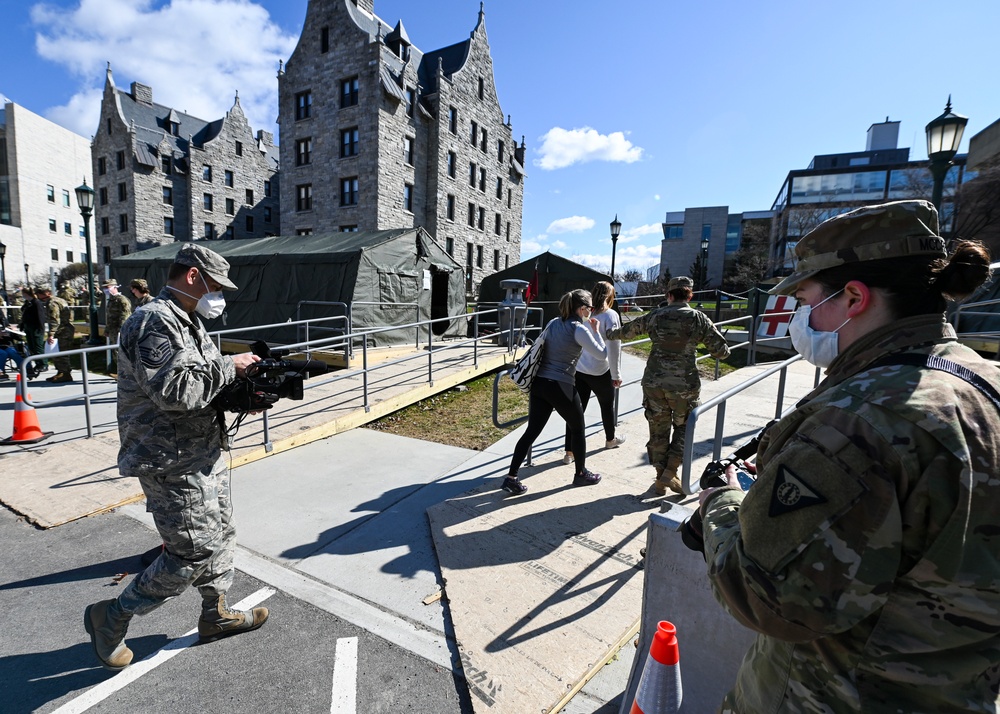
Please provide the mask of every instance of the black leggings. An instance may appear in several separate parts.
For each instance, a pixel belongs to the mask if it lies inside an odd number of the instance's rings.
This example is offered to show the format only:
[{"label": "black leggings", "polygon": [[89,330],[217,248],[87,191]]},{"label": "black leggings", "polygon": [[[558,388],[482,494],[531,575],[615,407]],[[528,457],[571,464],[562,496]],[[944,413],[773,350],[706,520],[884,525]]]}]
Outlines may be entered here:
[{"label": "black leggings", "polygon": [[[575,379],[576,388],[580,398],[583,411],[585,412],[592,392],[597,397],[600,407],[606,442],[615,438],[614,389],[610,369],[600,375],[590,375],[577,371]],[[567,427],[565,446],[565,451],[571,451],[571,434]]]},{"label": "black leggings", "polygon": [[530,448],[545,426],[554,409],[566,422],[571,436],[570,441],[578,475],[585,468],[586,448],[584,430],[584,415],[580,398],[574,385],[545,378],[536,377],[531,387],[529,402],[529,416],[526,430],[515,446],[509,474],[516,477],[519,467],[524,461]]}]

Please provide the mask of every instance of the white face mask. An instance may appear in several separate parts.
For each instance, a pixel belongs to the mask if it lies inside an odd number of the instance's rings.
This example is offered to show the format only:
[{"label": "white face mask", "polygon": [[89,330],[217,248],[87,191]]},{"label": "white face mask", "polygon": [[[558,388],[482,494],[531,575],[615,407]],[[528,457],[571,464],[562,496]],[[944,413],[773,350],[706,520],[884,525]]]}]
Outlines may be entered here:
[{"label": "white face mask", "polygon": [[[204,318],[209,319],[219,317],[224,311],[226,306],[226,302],[221,291],[204,293],[198,300],[195,311]],[[166,286],[171,289],[193,299],[194,296],[171,286]],[[207,291],[209,287],[203,276],[199,275]]]},{"label": "white face mask", "polygon": [[810,317],[813,310],[842,292],[841,290],[826,298],[815,306],[801,305],[794,314],[789,325],[789,334],[793,346],[802,356],[805,360],[820,368],[828,368],[839,354],[839,338],[838,331],[849,322],[849,318],[832,332],[814,330],[810,325]]}]

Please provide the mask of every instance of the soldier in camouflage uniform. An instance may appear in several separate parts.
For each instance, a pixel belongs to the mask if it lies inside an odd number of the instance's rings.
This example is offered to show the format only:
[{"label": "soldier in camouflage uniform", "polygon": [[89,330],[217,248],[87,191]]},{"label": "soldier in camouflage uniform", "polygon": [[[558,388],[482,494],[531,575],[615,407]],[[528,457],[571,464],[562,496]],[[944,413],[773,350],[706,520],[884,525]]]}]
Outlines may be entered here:
[{"label": "soldier in camouflage uniform", "polygon": [[668,488],[677,493],[683,493],[677,471],[682,464],[687,420],[691,410],[700,404],[700,379],[696,362],[698,344],[704,344],[713,357],[724,359],[731,353],[725,339],[705,314],[690,307],[688,303],[692,296],[693,280],[688,277],[677,277],[670,280],[667,287],[667,300],[651,312],[608,333],[609,340],[627,340],[647,333],[651,341],[651,352],[642,378],[643,404],[649,430],[649,440],[646,446],[650,463],[655,468],[656,478],[653,488],[658,495],[665,495]]},{"label": "soldier in camouflage uniform", "polygon": [[74,291],[65,283],[58,285],[59,289],[57,295],[67,303],[67,305],[71,306],[75,305],[76,296]]},{"label": "soldier in camouflage uniform", "polygon": [[209,337],[197,315],[214,316],[224,304],[219,289],[237,289],[227,276],[229,265],[220,255],[191,242],[179,250],[168,274],[167,285],[153,301],[127,319],[120,334],[118,398],[118,419],[121,444],[118,463],[122,476],[138,478],[164,546],[163,552],[114,599],[99,602],[86,608],[85,625],[97,655],[105,667],[116,670],[129,666],[133,652],[123,643],[129,621],[134,614],[145,614],[194,585],[204,599],[198,629],[201,641],[211,641],[261,627],[269,615],[265,607],[240,612],[227,608],[225,596],[233,581],[235,537],[228,473],[224,452],[228,448],[224,415],[211,404],[219,391],[259,358],[249,353],[223,357]]},{"label": "soldier in camouflage uniform", "polygon": [[63,356],[58,356],[60,353],[74,349],[75,329],[72,323],[71,312],[67,303],[61,298],[51,296],[51,289],[47,286],[42,286],[36,290],[36,298],[46,303],[46,317],[48,328],[46,341],[51,345],[58,339],[59,351],[52,359],[57,373],[45,381],[56,383],[64,383],[73,381],[71,373],[72,369],[71,358]]},{"label": "soldier in camouflage uniform", "polygon": [[826,379],[788,415],[766,430],[758,451],[756,483],[744,495],[729,470],[730,486],[701,493],[705,552],[715,596],[736,619],[759,633],[723,706],[725,712],[826,712],[830,714],[901,712],[1000,712],[1000,537],[1000,392],[1000,369],[957,341],[955,332],[944,318],[946,296],[957,299],[973,292],[989,275],[989,256],[981,244],[961,241],[948,259],[934,208],[925,201],[903,201],[855,210],[825,222],[797,243],[797,270],[772,291],[795,296],[800,306],[792,341],[808,360],[828,369]]},{"label": "soldier in camouflage uniform", "polygon": [[[105,295],[106,307],[106,316],[105,335],[109,345],[114,345],[118,342],[120,329],[122,325],[132,312],[131,303],[126,297],[118,292],[118,282],[113,278],[102,282],[101,287]],[[115,377],[117,370],[114,363],[114,350],[112,350],[112,356],[109,362],[107,371],[110,376]]]},{"label": "soldier in camouflage uniform", "polygon": [[133,304],[136,309],[139,307],[152,301],[152,297],[149,290],[147,280],[140,278],[132,280],[130,284],[130,291],[133,296]]}]

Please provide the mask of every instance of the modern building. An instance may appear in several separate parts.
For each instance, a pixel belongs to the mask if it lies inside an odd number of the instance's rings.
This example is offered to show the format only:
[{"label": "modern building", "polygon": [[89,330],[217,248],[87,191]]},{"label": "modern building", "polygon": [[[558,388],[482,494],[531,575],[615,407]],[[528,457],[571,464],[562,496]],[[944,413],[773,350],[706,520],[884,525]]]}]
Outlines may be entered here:
[{"label": "modern building", "polygon": [[113,257],[174,241],[256,238],[280,234],[278,171],[278,149],[270,132],[253,132],[240,105],[238,94],[230,111],[221,119],[206,121],[154,102],[152,88],[134,81],[127,92],[116,87],[109,64],[102,101],[100,122],[92,143],[95,200],[93,233],[96,237],[98,263],[106,266]]},{"label": "modern building", "polygon": [[[765,211],[730,213],[728,206],[690,208],[674,212],[667,212],[662,226],[663,234],[660,263],[656,275],[668,274],[672,277],[687,275],[695,280],[696,287],[721,288],[724,284],[724,279],[735,255],[741,246],[744,231],[750,223],[761,223],[769,230],[773,212]],[[703,264],[705,269],[702,277],[696,274]]]},{"label": "modern building", "polygon": [[2,276],[8,292],[17,284],[46,280],[68,264],[84,261],[86,252],[82,220],[73,190],[85,180],[91,185],[90,145],[87,139],[51,122],[10,101],[4,101],[0,110],[0,241],[4,246],[3,268],[6,274]]},{"label": "modern building", "polygon": [[[869,127],[865,151],[815,156],[807,168],[789,172],[772,207],[775,215],[771,243],[771,260],[777,274],[791,271],[793,267],[793,249],[799,238],[824,220],[861,206],[895,200],[922,199],[931,200],[933,183],[927,159],[910,161],[909,148],[898,148],[899,121],[885,121]],[[965,172],[966,155],[957,155],[945,179],[941,215],[941,228],[945,234],[952,230],[955,191],[968,177]]]},{"label": "modern building", "polygon": [[393,28],[374,14],[374,0],[310,0],[300,41],[279,76],[279,128],[282,165],[281,225],[286,234],[308,234],[422,227],[467,270],[467,290],[473,291],[484,276],[520,261],[525,146],[515,142],[509,118],[505,121],[497,95],[483,9],[468,40],[426,53],[413,46],[400,20]]}]

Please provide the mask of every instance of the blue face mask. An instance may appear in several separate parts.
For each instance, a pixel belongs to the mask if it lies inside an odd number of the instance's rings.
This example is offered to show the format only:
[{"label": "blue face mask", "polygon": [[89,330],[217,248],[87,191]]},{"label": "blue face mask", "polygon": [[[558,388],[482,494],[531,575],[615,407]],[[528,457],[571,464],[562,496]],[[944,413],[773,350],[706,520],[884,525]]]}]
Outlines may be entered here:
[{"label": "blue face mask", "polygon": [[796,310],[789,324],[789,334],[793,346],[802,356],[805,360],[823,369],[828,368],[839,354],[839,338],[838,331],[849,322],[849,318],[832,332],[814,330],[810,325],[811,312],[823,304],[841,293],[843,289],[829,296],[815,306],[803,305]]}]

